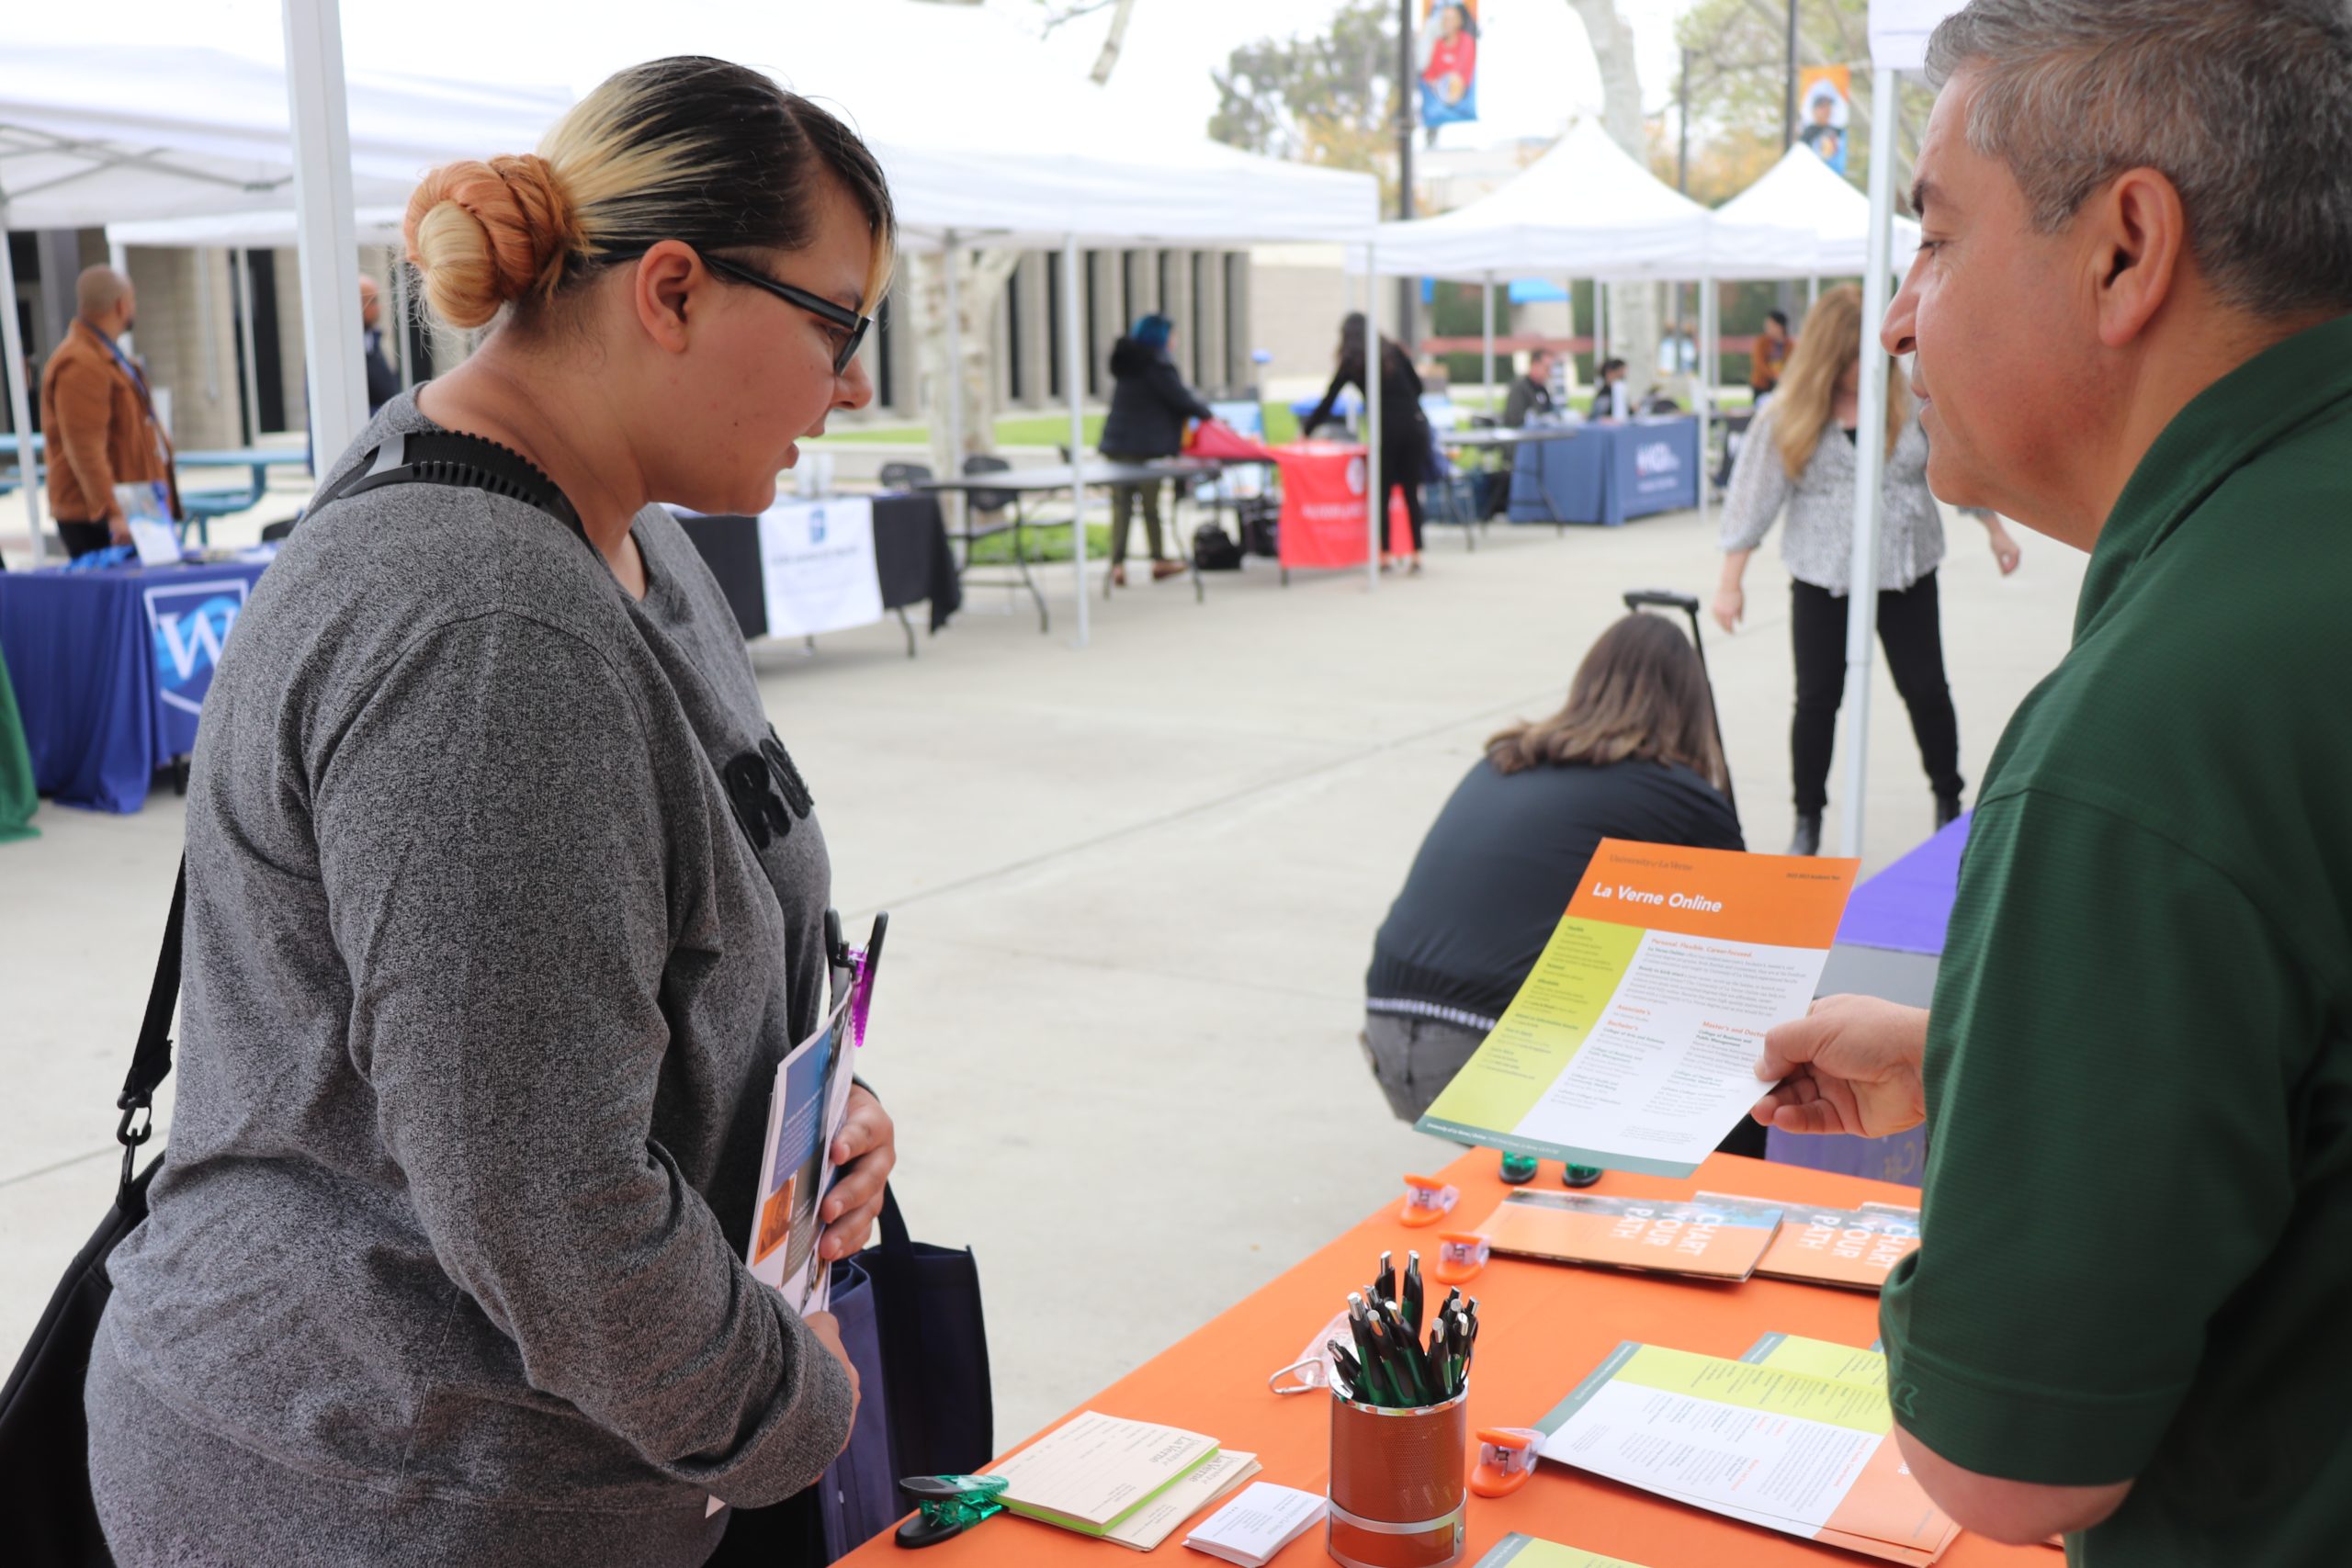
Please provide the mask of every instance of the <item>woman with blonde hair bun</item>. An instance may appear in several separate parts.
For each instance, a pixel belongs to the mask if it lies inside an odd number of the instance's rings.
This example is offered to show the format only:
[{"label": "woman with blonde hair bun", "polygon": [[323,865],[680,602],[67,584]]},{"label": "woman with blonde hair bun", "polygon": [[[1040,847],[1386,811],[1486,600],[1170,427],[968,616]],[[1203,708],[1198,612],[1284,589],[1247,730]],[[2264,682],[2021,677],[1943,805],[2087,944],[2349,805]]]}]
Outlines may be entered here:
[{"label": "woman with blonde hair bun", "polygon": [[[843,1449],[859,1392],[832,1320],[796,1315],[744,1267],[773,1070],[818,1021],[828,988],[829,861],[808,788],[767,718],[731,612],[663,502],[755,513],[831,412],[871,400],[856,349],[891,265],[894,219],[876,162],[842,123],[752,70],[684,57],[624,70],[586,96],[532,153],[435,170],[409,206],[406,253],[443,321],[492,330],[464,365],[387,405],[341,459],[241,616],[212,684],[187,802],[186,947],[176,1109],[148,1219],[119,1247],[86,1387],[92,1487],[114,1560],[130,1564],[698,1564],[719,1548],[731,1511],[801,1495]],[[837,1143],[821,1257],[863,1246],[896,1155],[891,1119],[862,1087]]]},{"label": "woman with blonde hair bun", "polygon": [[[1728,633],[1745,614],[1743,581],[1747,561],[1785,506],[1789,519],[1781,551],[1792,578],[1792,629],[1797,682],[1792,741],[1796,825],[1789,853],[1815,854],[1819,849],[1838,712],[1842,701],[1856,484],[1862,309],[1860,288],[1848,284],[1823,293],[1806,319],[1773,398],[1757,415],[1735,464],[1720,536],[1725,558],[1713,615]],[[1960,814],[1962,791],[1957,719],[1943,666],[1936,570],[1945,551],[1940,513],[1926,481],[1928,444],[1898,367],[1890,358],[1887,417],[1884,432],[1883,505],[1878,547],[1878,633],[1930,781],[1939,829]],[[2015,570],[2019,552],[1996,515],[1978,512],[2002,574]]]}]

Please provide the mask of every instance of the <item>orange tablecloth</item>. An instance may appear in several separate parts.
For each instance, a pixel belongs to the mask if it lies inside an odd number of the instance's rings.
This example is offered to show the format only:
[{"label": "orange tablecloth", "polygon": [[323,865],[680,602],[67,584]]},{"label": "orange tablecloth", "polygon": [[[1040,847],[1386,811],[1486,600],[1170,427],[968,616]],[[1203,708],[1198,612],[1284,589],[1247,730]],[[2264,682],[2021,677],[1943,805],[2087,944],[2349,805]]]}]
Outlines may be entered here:
[{"label": "orange tablecloth", "polygon": [[[1863,1347],[1876,1339],[1876,1295],[1759,1278],[1736,1286],[1498,1258],[1465,1292],[1480,1299],[1482,1327],[1470,1388],[1471,1426],[1532,1426],[1618,1343],[1628,1338],[1734,1358],[1770,1329]],[[1430,1232],[1402,1226],[1395,1202],[1088,1402],[1083,1408],[1197,1430],[1260,1458],[1265,1481],[1320,1493],[1328,1484],[1329,1395],[1273,1395],[1266,1383],[1371,1276],[1382,1249],[1421,1248],[1426,1269],[1436,1252]],[[1545,1461],[1521,1492],[1501,1500],[1469,1499],[1467,1564],[1513,1529],[1656,1568],[1750,1568],[1879,1561],[1706,1514]],[[1684,1182],[1611,1173],[1591,1191],[1679,1198],[1706,1190],[1845,1206],[1869,1200],[1917,1202],[1916,1189],[1720,1155]],[[1132,1557],[1124,1548],[1005,1514],[925,1553],[920,1568],[970,1568],[977,1564],[1118,1568]],[[1464,1196],[1447,1228],[1476,1228],[1505,1193],[1492,1151],[1469,1153],[1442,1174]],[[2003,1563],[2051,1568],[2059,1559],[2044,1547],[2008,1547],[1963,1532],[1940,1563],[1961,1568]],[[1274,1560],[1283,1568],[1327,1562],[1320,1526]],[[845,1560],[865,1568],[904,1565],[887,1535]],[[1215,1562],[1182,1547],[1182,1526],[1153,1554],[1175,1564]],[[1558,1167],[1546,1161],[1534,1186],[1558,1191]]]}]

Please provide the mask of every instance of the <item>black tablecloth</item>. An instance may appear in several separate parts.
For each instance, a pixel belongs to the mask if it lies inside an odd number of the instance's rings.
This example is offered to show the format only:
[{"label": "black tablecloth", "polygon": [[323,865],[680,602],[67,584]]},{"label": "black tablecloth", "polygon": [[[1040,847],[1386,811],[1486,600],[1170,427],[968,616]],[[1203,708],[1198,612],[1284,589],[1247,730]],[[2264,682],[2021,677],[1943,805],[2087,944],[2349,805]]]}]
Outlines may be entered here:
[{"label": "black tablecloth", "polygon": [[[885,610],[928,601],[930,630],[938,631],[961,606],[961,586],[939,503],[933,496],[916,494],[886,494],[874,497],[873,518],[876,570]],[[679,521],[718,581],[747,639],[767,635],[764,587],[755,517],[741,515],[682,516]]]}]

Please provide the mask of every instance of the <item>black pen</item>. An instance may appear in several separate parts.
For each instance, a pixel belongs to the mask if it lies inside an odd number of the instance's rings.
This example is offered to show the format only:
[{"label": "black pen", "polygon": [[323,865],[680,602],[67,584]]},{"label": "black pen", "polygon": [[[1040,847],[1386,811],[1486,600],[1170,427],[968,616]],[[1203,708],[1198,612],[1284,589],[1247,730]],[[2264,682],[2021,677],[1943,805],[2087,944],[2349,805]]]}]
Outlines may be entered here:
[{"label": "black pen", "polygon": [[1403,1283],[1401,1301],[1405,1320],[1418,1345],[1423,1327],[1424,1292],[1418,1251],[1409,1251]]},{"label": "black pen", "polygon": [[1431,1330],[1426,1352],[1426,1369],[1436,1398],[1441,1401],[1451,1399],[1454,1392],[1450,1364],[1449,1337],[1445,1325],[1441,1322]]},{"label": "black pen", "polygon": [[1405,1330],[1396,1302],[1384,1303],[1385,1316],[1391,1331],[1389,1337],[1393,1358],[1400,1371],[1400,1390],[1413,1404],[1430,1403],[1430,1390],[1423,1386],[1425,1371],[1418,1338]]},{"label": "black pen", "polygon": [[1360,1390],[1371,1404],[1388,1404],[1383,1390],[1383,1367],[1361,1294],[1350,1293],[1350,1325],[1361,1368],[1361,1375],[1357,1380]]},{"label": "black pen", "polygon": [[1352,1383],[1362,1382],[1362,1368],[1359,1360],[1335,1340],[1328,1340],[1325,1348],[1331,1357],[1336,1371]]},{"label": "black pen", "polygon": [[1374,1303],[1387,1301],[1396,1295],[1396,1288],[1392,1252],[1385,1250],[1380,1255],[1379,1270],[1369,1296]]},{"label": "black pen", "polygon": [[880,911],[875,916],[864,953],[863,982],[870,990],[878,966],[878,960],[888,928],[889,917],[887,911]]}]

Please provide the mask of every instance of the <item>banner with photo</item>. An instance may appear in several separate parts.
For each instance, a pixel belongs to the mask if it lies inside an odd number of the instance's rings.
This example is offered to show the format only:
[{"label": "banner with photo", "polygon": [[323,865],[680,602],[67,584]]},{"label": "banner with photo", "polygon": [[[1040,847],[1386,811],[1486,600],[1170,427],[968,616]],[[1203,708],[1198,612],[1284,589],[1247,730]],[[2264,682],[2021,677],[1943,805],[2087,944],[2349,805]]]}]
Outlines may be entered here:
[{"label": "banner with photo", "polygon": [[1428,127],[1476,120],[1476,66],[1479,38],[1478,0],[1424,0],[1422,23],[1416,40],[1421,123]]},{"label": "banner with photo", "polygon": [[876,562],[871,497],[853,497],[821,501],[780,502],[758,516],[758,531],[768,636],[805,637],[873,624],[884,618],[884,607]]},{"label": "banner with photo", "polygon": [[1816,153],[1833,170],[1841,175],[1847,173],[1849,131],[1851,114],[1850,67],[1842,64],[1804,68],[1798,75],[1798,140]]}]

